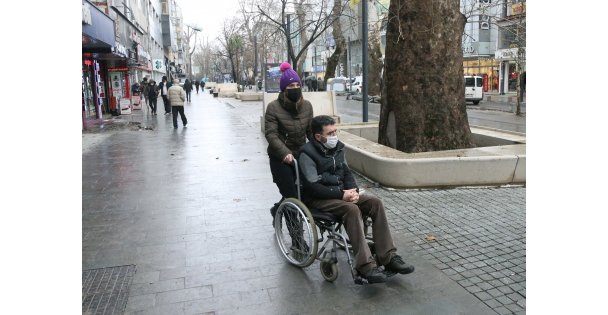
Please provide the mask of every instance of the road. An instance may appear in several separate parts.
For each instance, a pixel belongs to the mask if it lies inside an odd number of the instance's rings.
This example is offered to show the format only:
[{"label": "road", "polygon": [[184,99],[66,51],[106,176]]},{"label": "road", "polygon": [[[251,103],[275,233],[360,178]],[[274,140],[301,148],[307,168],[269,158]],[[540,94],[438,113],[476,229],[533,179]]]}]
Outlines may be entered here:
[{"label": "road", "polygon": [[[467,112],[469,119],[469,124],[473,126],[477,126],[526,133],[526,118],[517,116],[512,113],[499,110],[500,109],[508,110],[508,105],[494,102],[483,101],[481,106],[467,105]],[[362,122],[362,102],[355,100],[346,100],[346,96],[336,96],[337,109],[338,113],[341,117],[342,122],[347,123],[358,122]],[[368,121],[379,121],[380,104],[370,102],[368,108]],[[492,108],[496,110],[487,110],[477,109],[481,107],[486,108]]]}]

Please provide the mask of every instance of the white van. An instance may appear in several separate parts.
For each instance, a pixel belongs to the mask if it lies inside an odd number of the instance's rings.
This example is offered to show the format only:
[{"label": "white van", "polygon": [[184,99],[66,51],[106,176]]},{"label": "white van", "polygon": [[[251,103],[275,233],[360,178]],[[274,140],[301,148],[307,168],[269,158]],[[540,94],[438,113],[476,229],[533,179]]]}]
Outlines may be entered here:
[{"label": "white van", "polygon": [[472,104],[478,105],[483,98],[483,80],[481,76],[464,76],[465,90],[465,101],[470,101],[474,103]]},{"label": "white van", "polygon": [[348,89],[352,92],[361,93],[362,91],[362,76],[356,76],[352,82],[348,87]]}]

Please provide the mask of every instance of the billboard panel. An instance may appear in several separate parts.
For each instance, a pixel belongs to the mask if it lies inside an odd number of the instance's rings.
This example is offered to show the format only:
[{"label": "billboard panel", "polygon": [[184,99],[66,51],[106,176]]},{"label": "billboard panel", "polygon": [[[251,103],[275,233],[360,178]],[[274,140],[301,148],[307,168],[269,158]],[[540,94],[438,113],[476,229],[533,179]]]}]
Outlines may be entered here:
[{"label": "billboard panel", "polygon": [[264,76],[265,80],[265,91],[268,93],[276,93],[280,92],[280,78],[281,74],[280,69],[280,63],[266,63],[265,66]]}]

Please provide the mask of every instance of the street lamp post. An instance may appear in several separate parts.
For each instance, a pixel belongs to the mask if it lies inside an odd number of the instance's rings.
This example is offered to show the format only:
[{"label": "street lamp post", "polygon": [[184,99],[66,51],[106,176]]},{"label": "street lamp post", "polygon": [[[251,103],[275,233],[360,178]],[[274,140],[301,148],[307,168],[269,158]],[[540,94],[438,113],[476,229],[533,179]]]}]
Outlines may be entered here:
[{"label": "street lamp post", "polygon": [[[187,49],[188,57],[188,70],[189,78],[192,79],[192,74],[193,76],[192,69],[192,53],[195,51],[190,52],[190,37],[188,37],[188,43],[187,41],[188,51]],[[196,46],[196,43],[197,33],[202,31],[202,29],[198,27],[185,24],[188,28],[193,30],[195,38],[195,42],[194,46]],[[196,49],[196,47],[193,48]]]},{"label": "street lamp post", "polygon": [[314,74],[314,78],[316,81],[317,77],[317,73],[316,58],[317,55],[316,45],[316,43],[314,46],[314,54],[312,62],[313,66]]},{"label": "street lamp post", "polygon": [[368,4],[367,0],[361,0],[362,10],[362,62],[363,66],[362,85],[363,107],[362,112],[363,118],[363,122],[368,122],[368,45]]}]

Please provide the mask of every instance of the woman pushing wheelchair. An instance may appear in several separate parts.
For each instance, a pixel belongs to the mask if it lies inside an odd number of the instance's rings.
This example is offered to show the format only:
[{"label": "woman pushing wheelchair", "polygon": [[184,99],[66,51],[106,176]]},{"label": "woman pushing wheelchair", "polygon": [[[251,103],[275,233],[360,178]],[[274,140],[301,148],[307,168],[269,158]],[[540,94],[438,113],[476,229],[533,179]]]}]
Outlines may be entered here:
[{"label": "woman pushing wheelchair", "polygon": [[[273,181],[276,183],[283,198],[298,198],[295,182],[295,174],[292,166],[294,158],[296,158],[301,147],[305,144],[307,139],[313,139],[310,127],[310,122],[313,116],[313,109],[311,103],[303,98],[301,88],[301,81],[298,75],[291,67],[289,63],[281,63],[280,68],[281,73],[280,82],[280,92],[277,99],[268,104],[265,114],[265,136],[269,144],[267,149]],[[280,201],[271,208],[273,219]]]}]

